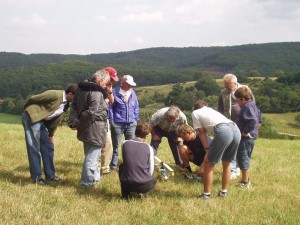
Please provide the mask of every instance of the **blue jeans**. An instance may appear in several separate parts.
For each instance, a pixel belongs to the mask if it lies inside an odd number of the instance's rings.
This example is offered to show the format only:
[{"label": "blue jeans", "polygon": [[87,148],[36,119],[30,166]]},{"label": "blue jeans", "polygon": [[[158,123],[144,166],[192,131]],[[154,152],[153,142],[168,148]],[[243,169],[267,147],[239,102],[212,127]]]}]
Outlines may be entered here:
[{"label": "blue jeans", "polygon": [[233,158],[230,163],[231,171],[232,174],[237,174],[237,170],[239,167],[235,156],[234,160]]},{"label": "blue jeans", "polygon": [[254,147],[254,143],[256,139],[252,138],[242,137],[241,141],[238,148],[237,155],[237,160],[239,165],[242,170],[249,169],[250,167],[250,161]]},{"label": "blue jeans", "polygon": [[101,147],[93,145],[87,144],[89,143],[84,142],[84,150],[85,158],[83,164],[82,172],[81,177],[81,185],[84,186],[88,186],[86,187],[93,185],[94,182],[100,182],[100,171],[98,165],[99,158],[101,151]]},{"label": "blue jeans", "polygon": [[42,121],[34,123],[30,123],[30,118],[26,111],[22,115],[22,123],[24,128],[28,158],[29,162],[29,166],[31,178],[34,181],[41,179],[41,157],[43,164],[45,177],[48,179],[55,177],[54,156],[54,145],[50,141],[48,130]]},{"label": "blue jeans", "polygon": [[235,158],[241,137],[240,131],[238,127],[233,123],[223,123],[216,125],[214,129],[214,138],[210,146],[210,150],[208,152],[208,161],[212,163],[217,164],[220,160],[225,161],[230,161]]},{"label": "blue jeans", "polygon": [[168,132],[163,130],[158,126],[153,127],[153,128],[157,136],[158,135],[160,137],[160,141],[158,141],[151,139],[151,141],[150,145],[153,147],[155,155],[157,154],[158,148],[161,142],[162,137],[166,137],[168,139],[168,143],[170,148],[176,165],[181,165],[182,163],[182,162],[179,155],[179,144],[181,143],[176,141],[176,140],[178,136],[176,132],[177,131],[174,131]]},{"label": "blue jeans", "polygon": [[110,168],[112,169],[116,169],[118,164],[118,150],[121,139],[124,133],[125,137],[125,140],[129,140],[135,138],[135,132],[137,124],[136,122],[130,124],[124,123],[111,123],[111,133],[112,137],[113,151],[112,160],[110,164]]}]

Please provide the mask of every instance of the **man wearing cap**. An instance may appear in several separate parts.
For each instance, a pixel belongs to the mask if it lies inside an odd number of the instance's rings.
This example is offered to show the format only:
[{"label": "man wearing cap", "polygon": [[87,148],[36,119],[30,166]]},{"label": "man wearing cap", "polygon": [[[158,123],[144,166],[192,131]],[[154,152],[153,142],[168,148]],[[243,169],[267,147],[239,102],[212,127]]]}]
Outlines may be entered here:
[{"label": "man wearing cap", "polygon": [[137,86],[133,79],[132,75],[124,75],[121,86],[117,87],[113,92],[114,99],[113,103],[109,103],[109,120],[111,127],[112,138],[113,148],[113,152],[112,159],[110,165],[110,170],[116,170],[118,163],[118,149],[123,133],[125,136],[125,140],[129,140],[135,138],[135,131],[137,123],[139,120],[139,105],[137,97],[135,92],[132,87]]},{"label": "man wearing cap", "polygon": [[[102,174],[106,174],[110,173],[110,163],[112,159],[112,151],[113,153],[111,134],[111,130],[109,126],[107,133],[106,142],[101,152],[101,158],[100,163],[101,167],[100,170]],[[109,73],[110,78],[110,82],[107,83],[104,96],[107,103],[113,103],[114,101],[114,96],[112,92],[113,91],[112,87],[112,83],[120,81],[117,75],[117,71],[115,68],[111,67],[107,67],[103,69]]]}]

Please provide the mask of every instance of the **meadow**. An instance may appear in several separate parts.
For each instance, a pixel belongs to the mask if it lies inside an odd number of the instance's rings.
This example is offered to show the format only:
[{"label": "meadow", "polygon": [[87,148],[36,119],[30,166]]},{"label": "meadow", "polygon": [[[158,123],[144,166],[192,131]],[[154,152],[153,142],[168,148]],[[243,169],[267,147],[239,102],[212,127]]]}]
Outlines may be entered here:
[{"label": "meadow", "polygon": [[270,120],[274,126],[276,130],[277,131],[282,134],[286,134],[291,135],[300,136],[300,123],[295,120],[295,117],[300,113],[285,113],[283,114],[263,114],[263,116]]},{"label": "meadow", "polygon": [[57,175],[64,179],[63,183],[40,186],[30,182],[27,156],[22,125],[11,123],[3,123],[3,114],[1,114],[0,127],[0,140],[1,144],[0,159],[0,224],[121,224],[125,225],[140,224],[264,224],[300,224],[300,198],[299,194],[300,178],[299,166],[300,148],[300,141],[257,139],[251,163],[251,177],[252,187],[248,189],[239,188],[235,186],[238,180],[232,180],[228,195],[225,199],[216,196],[221,186],[221,166],[217,165],[213,187],[213,198],[209,200],[202,200],[197,197],[202,193],[203,184],[187,181],[174,165],[172,155],[165,139],[162,143],[158,152],[160,158],[175,168],[175,176],[166,181],[158,181],[154,190],[144,199],[133,199],[126,201],[120,199],[120,185],[116,171],[103,177],[101,184],[91,189],[82,189],[80,185],[80,176],[83,159],[83,150],[82,143],[77,140],[75,132],[66,127],[59,127],[55,136],[55,160]]}]

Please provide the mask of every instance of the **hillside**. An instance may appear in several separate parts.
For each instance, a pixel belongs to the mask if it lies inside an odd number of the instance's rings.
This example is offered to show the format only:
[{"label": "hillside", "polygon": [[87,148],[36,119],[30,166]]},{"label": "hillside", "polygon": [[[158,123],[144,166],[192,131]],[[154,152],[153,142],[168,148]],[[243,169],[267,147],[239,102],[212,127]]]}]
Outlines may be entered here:
[{"label": "hillside", "polygon": [[39,93],[48,89],[64,89],[68,83],[76,83],[89,76],[98,69],[109,65],[114,67],[118,70],[119,76],[126,74],[132,74],[138,86],[162,85],[166,84],[193,81],[195,76],[201,72],[212,75],[215,78],[221,78],[226,72],[232,72],[238,75],[240,82],[242,77],[257,76],[269,76],[278,75],[278,73],[292,74],[300,71],[300,42],[283,43],[253,44],[246,45],[225,47],[198,47],[176,48],[152,48],[133,51],[107,54],[77,55],[47,54],[32,54],[28,55],[17,53],[0,52],[0,98],[14,98],[17,96],[24,98],[29,95]]},{"label": "hillside", "polygon": [[221,47],[208,47],[164,48],[166,47],[144,49],[126,52],[103,54],[79,55],[45,54],[32,54],[28,55],[17,53],[0,52],[0,70],[7,69],[12,69],[23,66],[36,66],[41,64],[56,63],[61,63],[67,61],[84,61],[97,64],[122,66],[130,68],[165,68],[188,69],[203,68],[206,70],[223,72],[230,71],[236,71],[240,70],[248,72],[252,70],[256,70],[265,76],[269,76],[277,70],[280,69],[288,73],[292,73],[300,71],[300,42],[285,42],[281,43],[251,44],[246,45]]}]

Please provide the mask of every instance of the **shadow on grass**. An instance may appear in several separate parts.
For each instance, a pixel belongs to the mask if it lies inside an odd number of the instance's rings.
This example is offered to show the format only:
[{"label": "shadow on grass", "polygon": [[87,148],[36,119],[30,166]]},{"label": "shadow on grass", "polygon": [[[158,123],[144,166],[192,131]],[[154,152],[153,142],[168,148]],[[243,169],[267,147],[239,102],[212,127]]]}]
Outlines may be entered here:
[{"label": "shadow on grass", "polygon": [[[116,190],[116,186],[120,185],[117,172],[109,175],[102,176],[102,182],[89,188],[83,188],[80,183],[80,173],[81,175],[82,164],[78,162],[72,162],[64,160],[61,160],[56,162],[57,175],[63,174],[64,176],[62,182],[49,182],[47,187],[65,189],[69,188],[75,190],[76,195],[91,197],[89,196],[107,201],[114,201],[120,199],[120,190]],[[167,181],[161,181],[157,178],[157,186],[149,193],[148,198],[164,198],[168,199],[181,198],[189,198],[192,196],[188,196],[181,190],[192,185],[199,190],[199,196],[203,189],[203,182],[195,182],[185,179],[182,174],[177,171],[174,177],[172,177]],[[8,170],[0,170],[0,180],[19,186],[36,185],[30,179],[28,166],[18,166],[10,171]],[[221,186],[220,172],[216,171],[213,186],[217,187]],[[115,183],[113,188],[105,182],[106,179],[110,179]],[[178,186],[178,190],[174,191],[173,185]],[[198,197],[198,193],[194,196],[194,197]],[[77,174],[75,179],[74,173]],[[169,190],[167,186],[171,187]]]},{"label": "shadow on grass", "polygon": [[291,123],[287,123],[288,126],[294,128],[299,129],[300,128],[300,124]]}]

